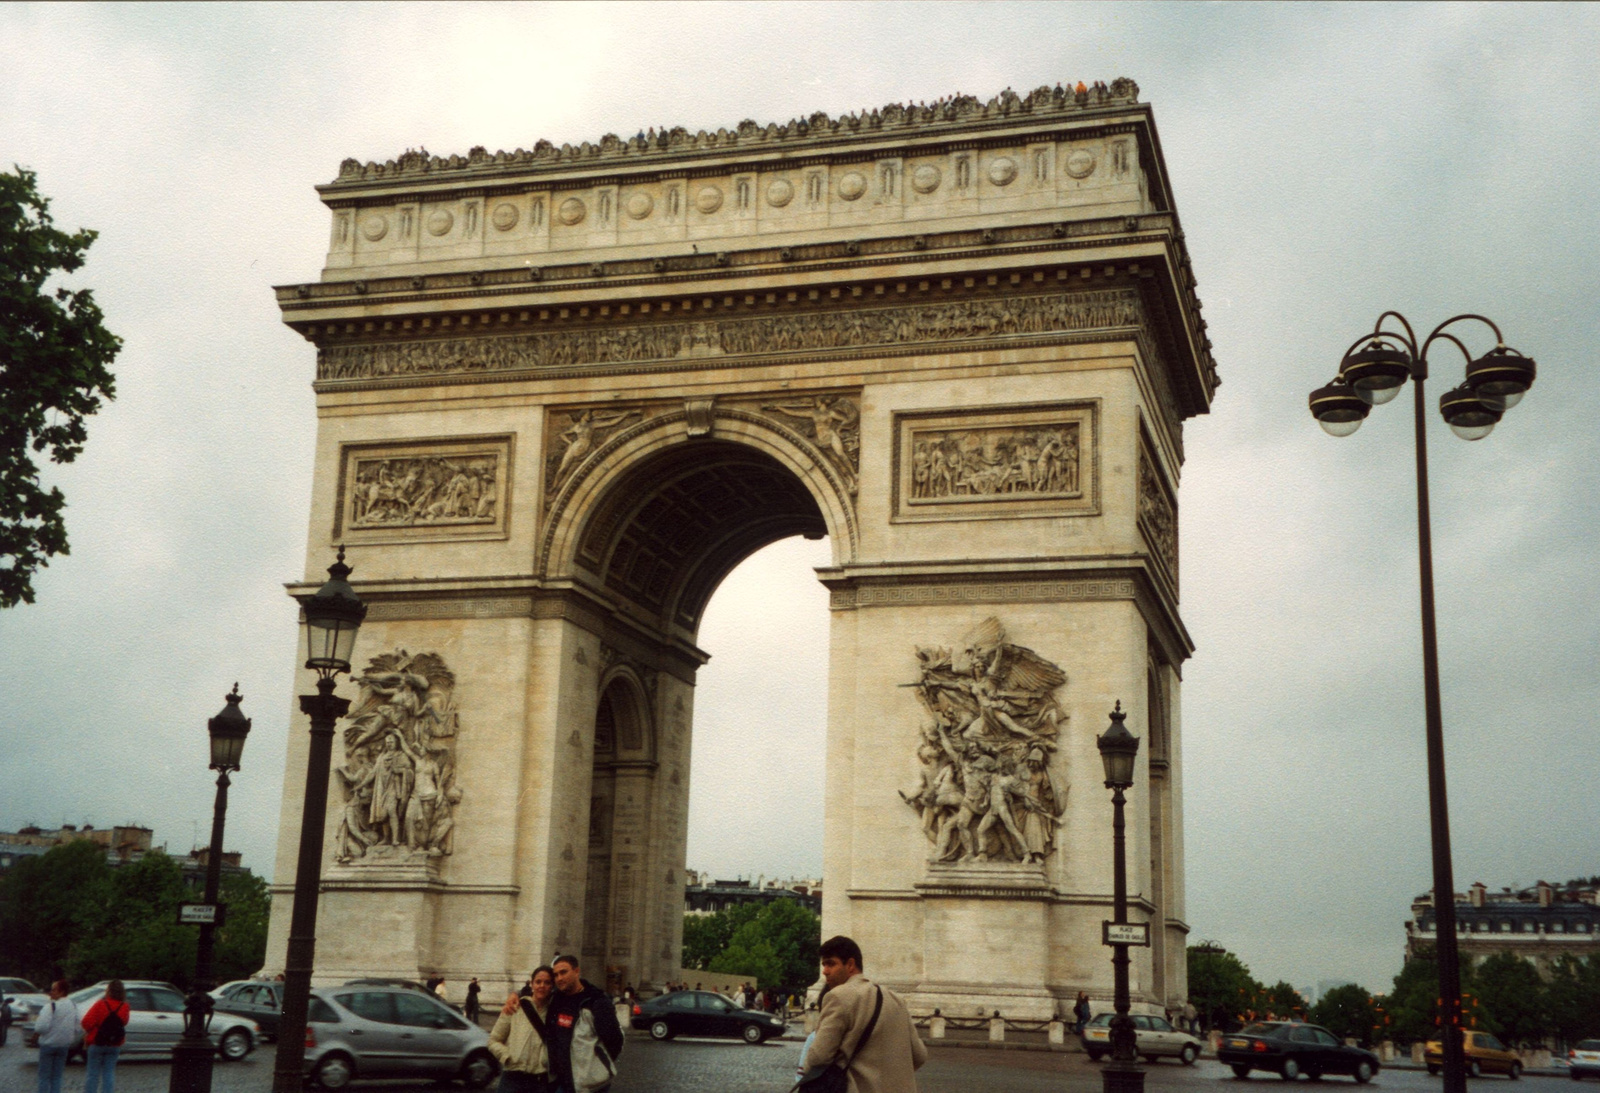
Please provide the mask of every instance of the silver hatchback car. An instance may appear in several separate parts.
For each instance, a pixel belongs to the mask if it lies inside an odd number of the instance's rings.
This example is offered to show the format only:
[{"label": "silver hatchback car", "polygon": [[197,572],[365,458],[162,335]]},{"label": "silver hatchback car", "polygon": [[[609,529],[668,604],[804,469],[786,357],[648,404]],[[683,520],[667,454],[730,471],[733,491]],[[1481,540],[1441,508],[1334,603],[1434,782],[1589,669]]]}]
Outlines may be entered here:
[{"label": "silver hatchback car", "polygon": [[377,986],[349,985],[313,990],[310,1002],[305,1050],[306,1076],[325,1090],[343,1089],[356,1078],[407,1078],[458,1079],[474,1090],[490,1085],[499,1069],[488,1049],[488,1034],[437,1000],[414,990]]}]

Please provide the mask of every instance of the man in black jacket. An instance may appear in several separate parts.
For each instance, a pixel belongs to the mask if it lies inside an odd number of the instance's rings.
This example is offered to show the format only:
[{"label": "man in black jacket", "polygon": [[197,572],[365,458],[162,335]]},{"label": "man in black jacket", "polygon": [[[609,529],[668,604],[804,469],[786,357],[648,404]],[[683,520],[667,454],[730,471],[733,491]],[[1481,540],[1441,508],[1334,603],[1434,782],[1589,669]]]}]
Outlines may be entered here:
[{"label": "man in black jacket", "polygon": [[557,988],[550,1005],[551,1065],[565,1093],[600,1093],[609,1087],[616,1073],[615,1061],[622,1051],[624,1039],[611,1000],[603,991],[581,978],[579,962],[575,956],[562,955],[553,962]]}]

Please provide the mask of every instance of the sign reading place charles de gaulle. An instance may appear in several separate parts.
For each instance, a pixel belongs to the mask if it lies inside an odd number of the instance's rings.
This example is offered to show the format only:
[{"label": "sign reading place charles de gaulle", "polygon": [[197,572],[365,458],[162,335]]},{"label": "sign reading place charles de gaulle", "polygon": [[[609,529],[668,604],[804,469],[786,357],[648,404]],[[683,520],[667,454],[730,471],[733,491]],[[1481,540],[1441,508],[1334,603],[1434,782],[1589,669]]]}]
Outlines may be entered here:
[{"label": "sign reading place charles de gaulle", "polygon": [[221,904],[199,903],[184,903],[179,905],[178,925],[204,925],[223,926],[225,919],[225,907]]},{"label": "sign reading place charles de gaulle", "polygon": [[1103,933],[1102,944],[1109,946],[1115,945],[1150,946],[1148,923],[1117,923],[1103,920]]}]

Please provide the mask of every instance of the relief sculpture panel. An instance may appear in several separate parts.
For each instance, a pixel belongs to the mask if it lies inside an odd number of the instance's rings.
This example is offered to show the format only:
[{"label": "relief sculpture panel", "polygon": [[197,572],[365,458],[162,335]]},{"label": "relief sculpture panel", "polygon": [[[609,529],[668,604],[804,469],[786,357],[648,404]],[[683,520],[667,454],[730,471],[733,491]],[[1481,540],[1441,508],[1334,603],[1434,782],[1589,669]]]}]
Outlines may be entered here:
[{"label": "relief sculpture panel", "polygon": [[1176,505],[1147,449],[1141,443],[1139,457],[1138,524],[1155,557],[1165,569],[1176,586],[1178,571],[1178,543]]},{"label": "relief sculpture panel", "polygon": [[466,537],[504,537],[510,440],[507,436],[479,440],[414,442],[400,445],[348,445],[344,450],[339,508],[333,535],[353,542]]},{"label": "relief sculpture panel", "polygon": [[1089,514],[1097,513],[1097,405],[1089,402],[958,411],[936,411],[896,414],[895,521]]},{"label": "relief sculpture panel", "polygon": [[918,647],[919,680],[908,685],[932,720],[922,725],[916,754],[920,764],[918,784],[899,795],[920,816],[922,831],[932,846],[932,862],[1044,862],[1057,848],[1057,831],[1066,806],[1068,786],[1053,768],[1058,736],[1067,719],[1055,696],[1067,680],[1064,670],[1027,648],[1010,642],[1000,621],[990,616],[967,634],[958,653],[944,646]]},{"label": "relief sculpture panel", "polygon": [[335,859],[342,864],[395,864],[440,857],[452,853],[456,809],[463,795],[456,783],[455,742],[460,724],[454,701],[455,676],[436,653],[409,654],[403,649],[371,658],[364,673],[356,678],[361,693],[343,728],[344,763],[334,768],[345,802],[336,838]]}]

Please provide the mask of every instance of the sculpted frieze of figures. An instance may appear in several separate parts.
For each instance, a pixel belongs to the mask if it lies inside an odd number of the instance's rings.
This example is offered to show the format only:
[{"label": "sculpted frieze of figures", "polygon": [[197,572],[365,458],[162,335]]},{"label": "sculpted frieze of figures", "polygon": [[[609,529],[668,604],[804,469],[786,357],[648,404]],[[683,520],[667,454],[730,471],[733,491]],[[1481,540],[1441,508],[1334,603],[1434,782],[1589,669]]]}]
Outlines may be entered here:
[{"label": "sculpted frieze of figures", "polygon": [[1078,496],[1080,489],[1080,429],[1077,422],[945,430],[912,430],[911,502],[969,498]]},{"label": "sculpted frieze of figures", "polygon": [[349,494],[349,525],[352,529],[401,528],[496,523],[500,493],[498,456],[492,453],[455,456],[405,456],[356,459]]},{"label": "sculpted frieze of figures", "polygon": [[338,863],[389,864],[437,858],[452,853],[455,811],[463,796],[456,780],[455,743],[460,726],[454,702],[455,677],[437,653],[410,654],[402,649],[372,657],[365,671],[356,678],[361,694],[343,727],[344,763],[334,768],[345,801],[334,848]]},{"label": "sculpted frieze of figures", "polygon": [[1151,457],[1141,446],[1139,468],[1138,518],[1148,542],[1175,578],[1177,573],[1178,548],[1177,525],[1175,506],[1162,482]]},{"label": "sculpted frieze of figures", "polygon": [[743,356],[973,340],[1138,325],[1142,320],[1138,294],[1130,288],[1014,297],[961,300],[911,306],[827,311],[738,319],[600,326],[588,329],[407,342],[325,346],[318,350],[318,380],[329,381],[667,362],[704,357]]},{"label": "sculpted frieze of figures", "polygon": [[916,786],[899,794],[918,814],[935,862],[991,861],[1042,864],[1056,849],[1069,788],[1055,771],[1056,742],[1066,719],[1055,694],[1067,681],[1065,671],[1028,648],[1009,642],[1001,621],[990,616],[966,635],[958,652],[938,645],[917,648],[919,679],[909,685],[931,720],[922,724],[916,756],[920,764]]}]

